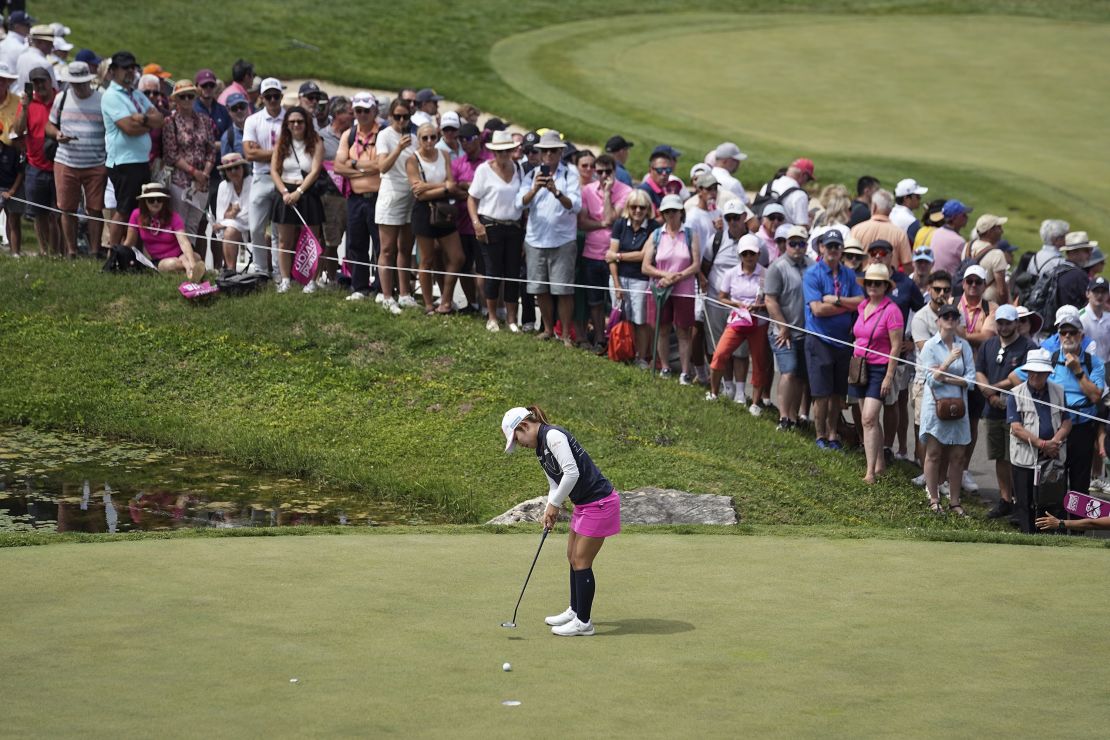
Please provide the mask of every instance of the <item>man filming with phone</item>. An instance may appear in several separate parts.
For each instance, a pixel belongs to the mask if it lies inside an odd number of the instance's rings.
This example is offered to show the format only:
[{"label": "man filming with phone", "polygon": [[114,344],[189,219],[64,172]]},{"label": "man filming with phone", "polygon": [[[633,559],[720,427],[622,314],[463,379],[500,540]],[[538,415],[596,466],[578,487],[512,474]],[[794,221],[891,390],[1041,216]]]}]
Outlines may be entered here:
[{"label": "man filming with phone", "polygon": [[540,152],[540,166],[525,176],[516,198],[517,207],[528,209],[529,213],[524,245],[528,279],[527,291],[538,298],[544,330],[538,338],[546,340],[555,338],[554,331],[556,304],[562,327],[564,345],[574,347],[570,332],[573,319],[573,288],[577,250],[576,242],[577,214],[581,208],[581,190],[577,171],[560,162],[566,145],[558,131],[547,130],[535,146]]}]

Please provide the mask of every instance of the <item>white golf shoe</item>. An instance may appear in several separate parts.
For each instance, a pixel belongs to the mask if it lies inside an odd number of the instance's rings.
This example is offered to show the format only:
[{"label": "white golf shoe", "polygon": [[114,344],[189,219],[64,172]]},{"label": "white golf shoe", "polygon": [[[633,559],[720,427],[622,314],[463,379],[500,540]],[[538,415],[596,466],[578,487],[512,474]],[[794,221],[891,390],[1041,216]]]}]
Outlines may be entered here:
[{"label": "white golf shoe", "polygon": [[569,606],[565,611],[557,615],[549,616],[544,619],[545,623],[550,626],[562,626],[576,619],[576,614]]},{"label": "white golf shoe", "polygon": [[979,486],[972,477],[970,471],[966,470],[962,472],[961,483],[961,488],[966,491],[972,493],[979,491]]},{"label": "white golf shoe", "polygon": [[575,616],[572,620],[561,626],[555,626],[551,628],[552,633],[558,636],[592,636],[595,632],[592,622],[588,622],[584,623]]}]

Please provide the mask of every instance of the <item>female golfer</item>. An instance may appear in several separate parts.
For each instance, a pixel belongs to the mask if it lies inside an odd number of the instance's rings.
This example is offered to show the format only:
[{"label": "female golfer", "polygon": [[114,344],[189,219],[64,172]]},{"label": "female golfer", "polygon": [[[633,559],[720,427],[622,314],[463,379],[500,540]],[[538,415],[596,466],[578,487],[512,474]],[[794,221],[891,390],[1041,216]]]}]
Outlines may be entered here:
[{"label": "female golfer", "polygon": [[555,525],[559,510],[568,497],[574,505],[566,553],[570,564],[570,607],[562,613],[545,619],[556,636],[590,636],[595,633],[590,614],[596,586],[591,564],[607,538],[620,532],[620,502],[618,494],[574,437],[562,428],[550,425],[543,411],[536,406],[511,408],[503,417],[502,429],[506,439],[506,453],[511,452],[517,444],[534,449],[549,483],[548,503],[543,518],[544,527],[549,530]]}]

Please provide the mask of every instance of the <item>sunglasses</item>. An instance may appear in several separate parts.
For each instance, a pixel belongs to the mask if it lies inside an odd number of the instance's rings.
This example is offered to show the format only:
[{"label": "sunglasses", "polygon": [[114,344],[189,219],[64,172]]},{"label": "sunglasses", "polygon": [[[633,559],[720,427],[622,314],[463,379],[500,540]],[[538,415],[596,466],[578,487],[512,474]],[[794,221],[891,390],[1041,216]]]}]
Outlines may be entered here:
[{"label": "sunglasses", "polygon": [[142,91],[142,94],[148,97],[152,97],[158,94],[158,91],[154,90],[144,90],[146,91]]},{"label": "sunglasses", "polygon": [[765,217],[767,220],[781,222],[785,222],[785,216],[778,214],[774,214]]},{"label": "sunglasses", "polygon": [[786,243],[791,247],[796,248],[803,248],[807,246],[806,241],[802,240],[790,240]]},{"label": "sunglasses", "polygon": [[664,174],[668,175],[673,173],[673,168],[669,167],[653,167],[653,171],[658,174]]},{"label": "sunglasses", "polygon": [[199,86],[199,87],[204,88],[214,88],[216,87],[216,83],[212,82],[207,82],[200,85]]},{"label": "sunglasses", "polygon": [[959,317],[955,314],[948,313],[937,317],[939,321],[940,320],[957,321]]},{"label": "sunglasses", "polygon": [[890,254],[890,250],[885,249],[881,248],[878,248],[869,250],[869,253],[880,257],[884,257]]},{"label": "sunglasses", "polygon": [[266,94],[262,96],[264,100],[269,101],[280,101],[281,95],[277,93],[271,94]]},{"label": "sunglasses", "polygon": [[439,136],[431,135],[425,135],[419,137],[421,141],[438,141]]},{"label": "sunglasses", "polygon": [[300,125],[305,125],[305,121],[302,119],[287,119],[289,126]]},{"label": "sunglasses", "polygon": [[642,211],[647,209],[647,207],[642,205],[631,205],[633,206],[629,206],[629,210],[632,211]]},{"label": "sunglasses", "polygon": [[719,187],[718,185],[714,185],[712,186],[699,188],[699,189],[709,191],[718,191]]},{"label": "sunglasses", "polygon": [[[822,245],[825,251],[839,251],[843,249],[843,245],[835,243],[828,244]],[[862,259],[861,255],[847,255],[844,259]]]},{"label": "sunglasses", "polygon": [[746,220],[741,215],[737,214],[730,214],[725,216],[724,215],[724,220],[728,222],[733,222]]},{"label": "sunglasses", "polygon": [[611,174],[614,171],[610,169],[597,169],[595,166],[595,170],[597,174],[603,176]]},{"label": "sunglasses", "polygon": [[864,287],[886,287],[887,284],[886,281],[864,280]]},{"label": "sunglasses", "polygon": [[479,140],[480,136],[478,135],[472,135],[470,136],[460,137],[460,141],[467,143],[471,143]]},{"label": "sunglasses", "polygon": [[233,112],[243,112],[249,109],[246,104],[239,104],[235,106],[232,106],[229,110]]},{"label": "sunglasses", "polygon": [[970,286],[981,286],[985,284],[983,280],[975,278],[965,278],[965,285]]},{"label": "sunglasses", "polygon": [[185,94],[179,94],[177,97],[178,99],[186,101],[191,101],[196,99],[196,95],[191,93],[187,93]]},{"label": "sunglasses", "polygon": [[1058,334],[1062,337],[1071,336],[1076,336],[1080,333],[1078,330],[1071,328],[1062,328],[1058,330]]},{"label": "sunglasses", "polygon": [[409,114],[399,114],[395,113],[391,115],[393,119],[399,121],[410,120],[412,116]]},{"label": "sunglasses", "polygon": [[945,287],[931,286],[931,291],[942,294],[948,294],[952,292],[951,286]]}]

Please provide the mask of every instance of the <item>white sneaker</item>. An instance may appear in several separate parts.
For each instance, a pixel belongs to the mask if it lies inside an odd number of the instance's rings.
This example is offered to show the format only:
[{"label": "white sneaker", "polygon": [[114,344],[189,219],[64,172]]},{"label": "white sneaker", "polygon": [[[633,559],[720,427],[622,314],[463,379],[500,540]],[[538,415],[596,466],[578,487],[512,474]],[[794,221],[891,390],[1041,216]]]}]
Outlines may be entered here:
[{"label": "white sneaker", "polygon": [[487,331],[496,333],[500,331],[500,327],[497,320],[490,318],[486,323],[486,327]]},{"label": "white sneaker", "polygon": [[950,486],[947,480],[939,486],[939,493],[944,496],[950,496]]},{"label": "white sneaker", "polygon": [[572,621],[576,620],[576,614],[569,606],[565,611],[557,615],[549,616],[544,619],[545,623],[550,626],[561,626],[567,624]]},{"label": "white sneaker", "polygon": [[403,295],[397,301],[397,305],[401,308],[416,308],[418,305],[414,298],[410,295]]},{"label": "white sneaker", "polygon": [[680,373],[679,378],[679,385],[691,385],[692,380],[688,374],[684,373]]},{"label": "white sneaker", "polygon": [[736,404],[744,405],[748,405],[747,398],[743,395],[734,395],[733,400]]},{"label": "white sneaker", "polygon": [[375,303],[380,305],[384,303],[386,299],[383,293],[378,292],[375,297]]},{"label": "white sneaker", "polygon": [[711,391],[707,391],[705,395],[705,401],[717,401],[719,396]]},{"label": "white sneaker", "polygon": [[316,281],[311,280],[302,287],[302,292],[308,294],[315,293],[318,287]]},{"label": "white sneaker", "polygon": [[368,294],[359,291],[355,291],[346,297],[345,301],[350,301],[354,302],[366,300],[368,299]]},{"label": "white sneaker", "polygon": [[283,278],[277,283],[276,288],[276,292],[280,294],[286,293],[290,290],[291,284],[291,280],[287,278]]},{"label": "white sneaker", "polygon": [[582,623],[576,616],[572,620],[561,626],[554,626],[551,630],[553,634],[560,636],[590,636],[594,635],[595,631],[591,622]]},{"label": "white sneaker", "polygon": [[961,485],[962,490],[972,493],[979,491],[979,486],[972,477],[970,471],[966,470],[962,472]]},{"label": "white sneaker", "polygon": [[722,389],[723,395],[729,398],[734,397],[735,393],[735,384],[732,382],[726,380],[722,380]]},{"label": "white sneaker", "polygon": [[512,333],[516,334],[517,333],[521,333],[521,329],[517,324],[513,323],[508,323],[508,330]]},{"label": "white sneaker", "polygon": [[759,417],[763,412],[763,407],[754,403],[749,406],[749,413],[754,417]]},{"label": "white sneaker", "polygon": [[912,484],[919,487],[924,487],[926,483],[925,474],[923,473],[918,476],[912,479]]},{"label": "white sneaker", "polygon": [[393,315],[399,315],[403,312],[396,300],[390,299],[383,301],[382,307]]}]

